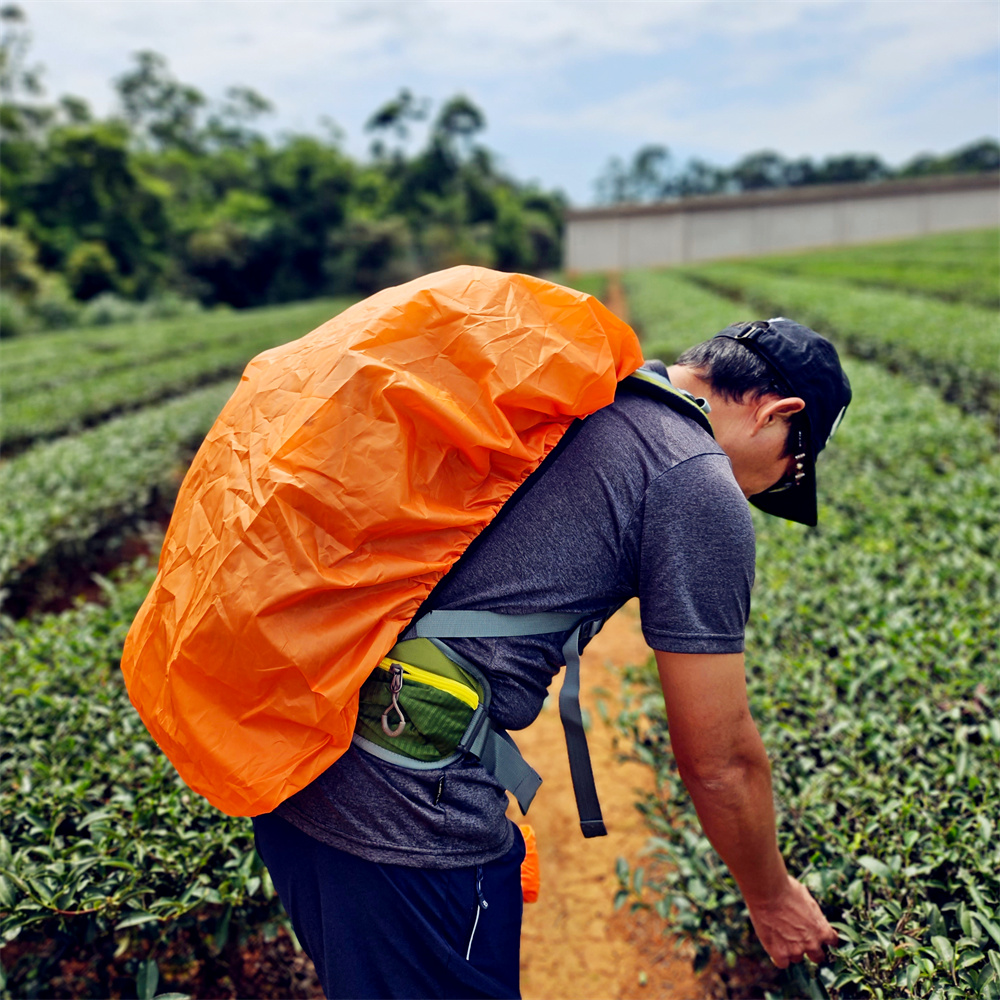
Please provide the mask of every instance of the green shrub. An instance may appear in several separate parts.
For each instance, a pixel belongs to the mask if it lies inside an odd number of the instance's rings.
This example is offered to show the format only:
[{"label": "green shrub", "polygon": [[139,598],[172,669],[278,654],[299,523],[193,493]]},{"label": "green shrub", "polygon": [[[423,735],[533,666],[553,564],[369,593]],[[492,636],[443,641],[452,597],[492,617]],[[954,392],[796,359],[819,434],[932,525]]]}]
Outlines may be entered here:
[{"label": "green shrub", "polygon": [[185,460],[197,447],[235,387],[230,379],[152,408],[117,418],[89,431],[37,446],[0,465],[0,491],[6,500],[0,512],[0,587],[22,604],[24,579],[67,559],[85,566],[94,557],[93,547],[107,542],[108,528],[123,528],[143,515],[154,503],[171,504],[184,470]]},{"label": "green shrub", "polygon": [[141,322],[144,318],[143,304],[125,298],[111,291],[104,291],[90,299],[81,311],[80,320],[82,326],[105,326],[117,324]]},{"label": "green shrub", "polygon": [[28,312],[22,303],[9,293],[0,293],[0,338],[13,338],[22,336],[31,329],[32,325]]},{"label": "green shrub", "polygon": [[71,327],[79,321],[82,305],[72,297],[64,280],[58,275],[46,274],[39,282],[37,291],[32,301],[31,310],[40,328],[44,330],[56,330]]},{"label": "green shrub", "polygon": [[644,270],[627,272],[624,279],[633,325],[642,339],[644,354],[672,364],[684,349],[709,338],[728,325],[739,320],[761,318],[746,314],[747,310],[695,285],[677,272]]},{"label": "green shrub", "polygon": [[995,228],[940,234],[899,241],[859,246],[846,246],[817,251],[762,257],[746,261],[753,268],[812,278],[824,278],[856,285],[910,292],[951,301],[958,301],[994,309],[1000,306],[1000,234]]},{"label": "green shrub", "polygon": [[60,995],[52,985],[65,958],[88,966],[100,995],[108,996],[124,976],[139,996],[151,996],[158,980],[169,990],[169,957],[181,947],[203,962],[252,929],[284,920],[268,875],[254,851],[250,820],[225,817],[183,784],[146,732],[129,701],[119,670],[120,651],[128,627],[152,579],[148,568],[118,584],[103,581],[105,606],[85,605],[63,614],[17,624],[0,619],[0,677],[5,695],[0,710],[0,940],[14,957],[0,973],[3,996]]},{"label": "green shrub", "polygon": [[[90,330],[76,330],[29,337],[5,346],[0,382],[4,400],[4,419],[0,431],[5,449],[22,449],[34,442],[87,427],[126,411],[152,405],[228,377],[236,378],[251,358],[261,351],[303,335],[347,306],[347,300],[323,300],[316,302],[235,313],[225,312],[178,317]],[[182,308],[175,302],[165,301],[167,310]]]}]

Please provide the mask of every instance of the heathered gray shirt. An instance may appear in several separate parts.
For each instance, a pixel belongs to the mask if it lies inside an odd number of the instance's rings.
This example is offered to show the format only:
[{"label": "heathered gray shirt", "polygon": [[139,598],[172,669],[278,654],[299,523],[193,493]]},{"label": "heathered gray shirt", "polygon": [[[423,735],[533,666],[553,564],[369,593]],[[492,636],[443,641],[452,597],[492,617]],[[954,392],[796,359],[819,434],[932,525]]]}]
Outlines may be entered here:
[{"label": "heathered gray shirt", "polygon": [[[638,596],[644,638],[654,650],[696,653],[741,653],[754,573],[755,543],[748,505],[733,477],[728,458],[705,431],[664,404],[622,392],[612,405],[588,417],[566,446],[522,487],[516,502],[454,566],[422,609],[484,609],[509,614],[562,610],[606,618],[629,599]],[[382,761],[353,746],[330,769],[279,807],[277,813],[306,833],[337,848],[374,861],[437,869],[481,864],[502,856],[512,845],[513,829],[505,817],[507,794],[474,760],[437,770],[410,770]],[[553,678],[563,666],[561,652],[567,634],[447,641],[488,675],[493,694],[491,717],[510,730],[524,729],[538,714]]]}]

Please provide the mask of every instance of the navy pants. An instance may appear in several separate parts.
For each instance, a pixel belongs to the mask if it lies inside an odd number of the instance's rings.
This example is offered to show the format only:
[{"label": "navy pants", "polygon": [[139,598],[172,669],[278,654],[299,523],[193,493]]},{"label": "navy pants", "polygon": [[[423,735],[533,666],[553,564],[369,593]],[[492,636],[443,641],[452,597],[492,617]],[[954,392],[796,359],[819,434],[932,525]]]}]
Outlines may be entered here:
[{"label": "navy pants", "polygon": [[367,998],[519,998],[519,955],[522,908],[520,866],[524,856],[523,838],[515,828],[515,846],[501,859],[481,866],[436,870],[369,862],[321,843],[273,814],[254,817],[255,842],[302,946],[313,961],[326,997],[348,1000]]}]

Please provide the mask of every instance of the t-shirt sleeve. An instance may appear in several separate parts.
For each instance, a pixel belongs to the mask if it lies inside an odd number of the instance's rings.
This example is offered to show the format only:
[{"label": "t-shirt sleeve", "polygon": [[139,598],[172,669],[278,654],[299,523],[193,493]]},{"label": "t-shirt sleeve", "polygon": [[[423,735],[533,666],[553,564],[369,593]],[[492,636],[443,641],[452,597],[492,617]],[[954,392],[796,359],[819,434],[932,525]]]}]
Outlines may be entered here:
[{"label": "t-shirt sleeve", "polygon": [[661,475],[647,488],[634,538],[638,549],[639,595],[642,629],[646,642],[655,650],[686,653],[738,653],[744,650],[744,631],[749,615],[755,564],[755,539],[749,507],[733,477],[727,457],[719,454],[704,454],[686,460]]}]

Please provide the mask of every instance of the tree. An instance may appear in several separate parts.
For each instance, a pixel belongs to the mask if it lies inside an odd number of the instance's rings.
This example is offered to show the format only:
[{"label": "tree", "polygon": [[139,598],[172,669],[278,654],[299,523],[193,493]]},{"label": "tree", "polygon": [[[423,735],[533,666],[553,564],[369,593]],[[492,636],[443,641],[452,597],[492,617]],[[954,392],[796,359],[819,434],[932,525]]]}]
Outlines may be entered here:
[{"label": "tree", "polygon": [[[384,137],[390,133],[394,135],[400,145],[408,140],[411,126],[415,123],[424,121],[428,115],[429,100],[415,98],[409,89],[402,88],[396,98],[387,102],[374,112],[365,125],[365,130],[374,133],[376,137],[371,146],[372,155],[378,160],[388,155]],[[402,157],[401,149],[397,146],[396,155]]]},{"label": "tree", "polygon": [[228,88],[223,102],[209,114],[205,131],[205,141],[214,148],[246,150],[262,140],[262,136],[252,126],[260,117],[273,112],[273,104],[251,88],[239,86]]},{"label": "tree", "polygon": [[196,88],[178,81],[170,74],[165,57],[150,51],[142,51],[135,55],[136,67],[117,78],[115,84],[124,113],[133,135],[142,141],[160,149],[175,147],[191,152],[200,152],[204,139],[198,121],[199,114],[206,104],[206,97]]},{"label": "tree", "polygon": [[776,152],[766,150],[747,155],[731,169],[730,175],[738,190],[748,191],[781,187],[785,186],[785,171],[786,161]]},{"label": "tree", "polygon": [[596,185],[598,201],[608,204],[631,202],[643,202],[660,200],[673,192],[674,182],[668,170],[671,157],[666,146],[651,144],[642,147],[636,151],[628,168],[617,156],[610,159]]},{"label": "tree", "polygon": [[15,4],[4,4],[0,9],[0,134],[5,139],[15,136],[21,136],[43,126],[51,116],[51,110],[38,103],[44,92],[41,66],[28,66],[28,53],[31,43],[31,37],[23,9]]},{"label": "tree", "polygon": [[101,243],[114,262],[114,271],[105,271],[115,290],[130,295],[145,295],[151,290],[165,263],[161,256],[166,247],[167,225],[165,202],[167,191],[143,174],[129,154],[127,131],[118,123],[98,122],[85,125],[61,126],[52,130],[33,177],[24,179],[16,192],[9,193],[16,215],[39,245],[41,262],[48,269],[64,271],[75,248],[83,242]]},{"label": "tree", "polygon": [[890,172],[883,162],[875,155],[848,154],[840,156],[828,157],[815,174],[815,183],[832,183],[865,182],[882,180],[890,176]]}]

